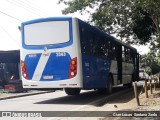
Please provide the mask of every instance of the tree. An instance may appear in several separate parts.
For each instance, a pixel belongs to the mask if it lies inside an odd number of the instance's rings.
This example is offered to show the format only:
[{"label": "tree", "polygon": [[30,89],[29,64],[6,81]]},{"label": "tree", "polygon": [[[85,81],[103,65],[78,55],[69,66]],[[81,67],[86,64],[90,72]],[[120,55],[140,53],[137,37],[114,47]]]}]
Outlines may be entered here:
[{"label": "tree", "polygon": [[155,56],[157,55],[151,51],[152,52],[150,52],[147,54],[141,56],[140,65],[141,68],[145,68],[145,69],[147,73],[158,74],[156,73],[160,72],[160,64],[159,59],[160,61],[159,57]]},{"label": "tree", "polygon": [[[88,21],[88,22],[99,28],[104,31],[110,34],[114,34],[116,33],[121,39],[125,39],[125,43],[126,42],[130,44],[143,44],[150,43],[155,47],[160,47],[160,39],[158,39],[160,34],[160,1],[158,0],[59,0],[59,3],[63,3],[67,5],[68,7],[63,10],[62,13],[65,14],[76,12],[78,11],[83,14],[87,11],[90,15],[92,20]],[[91,9],[95,8],[97,9],[94,12],[90,12],[90,8]]]}]

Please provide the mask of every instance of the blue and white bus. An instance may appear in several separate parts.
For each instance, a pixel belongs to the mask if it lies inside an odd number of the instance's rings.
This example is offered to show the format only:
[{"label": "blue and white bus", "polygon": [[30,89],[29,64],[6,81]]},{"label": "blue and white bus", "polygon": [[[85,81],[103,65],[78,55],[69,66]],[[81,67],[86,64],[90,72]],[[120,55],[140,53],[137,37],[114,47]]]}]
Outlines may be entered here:
[{"label": "blue and white bus", "polygon": [[132,81],[137,79],[139,67],[139,57],[136,49],[126,44],[119,41],[113,37],[98,29],[84,22],[77,18],[71,17],[54,17],[52,18],[45,18],[39,19],[23,22],[21,26],[22,38],[21,58],[22,80],[24,88],[37,89],[53,89],[64,88],[65,92],[69,95],[75,95],[79,94],[81,89],[89,90],[92,89],[96,89],[101,92],[105,92],[112,93],[112,86],[123,84],[128,86],[132,86]]}]

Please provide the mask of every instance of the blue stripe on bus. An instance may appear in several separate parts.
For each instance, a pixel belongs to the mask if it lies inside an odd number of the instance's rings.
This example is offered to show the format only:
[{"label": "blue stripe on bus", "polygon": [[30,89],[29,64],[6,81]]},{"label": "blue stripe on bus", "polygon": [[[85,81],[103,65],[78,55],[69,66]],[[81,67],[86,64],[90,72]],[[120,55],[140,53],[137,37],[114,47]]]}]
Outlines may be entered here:
[{"label": "blue stripe on bus", "polygon": [[[71,58],[69,54],[67,53],[62,53],[63,55],[61,56],[57,56],[57,53],[51,53],[51,54],[45,67],[41,77],[40,81],[56,81],[61,80],[68,79],[69,73],[69,69]],[[47,76],[51,78],[49,78],[47,80]],[[64,54],[66,56],[63,56]]]},{"label": "blue stripe on bus", "polygon": [[[69,46],[73,44],[73,37],[72,22],[72,18],[70,17],[56,17],[58,18],[54,17],[56,18],[43,18],[35,20],[30,20],[32,21],[25,22],[21,24],[22,28],[21,33],[22,31],[22,47],[26,49],[36,50],[43,49],[44,49],[44,47],[48,49],[64,48],[65,47]],[[64,20],[69,21],[70,36],[70,40],[68,42],[60,44],[46,45],[36,45],[38,46],[34,45],[36,46],[32,45],[26,45],[25,42],[24,35],[25,37],[24,30],[24,26],[30,24],[38,23],[41,22],[56,21],[66,21]]]},{"label": "blue stripe on bus", "polygon": [[41,53],[36,53],[38,54],[32,54],[26,55],[25,59],[25,63],[27,68],[29,79],[32,79],[33,75],[38,63],[41,56]]}]

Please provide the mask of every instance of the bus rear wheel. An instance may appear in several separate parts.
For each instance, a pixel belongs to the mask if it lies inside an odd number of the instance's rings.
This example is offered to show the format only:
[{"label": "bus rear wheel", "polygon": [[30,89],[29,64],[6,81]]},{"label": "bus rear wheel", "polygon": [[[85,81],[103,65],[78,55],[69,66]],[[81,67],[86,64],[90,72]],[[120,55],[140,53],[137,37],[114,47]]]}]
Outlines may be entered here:
[{"label": "bus rear wheel", "polygon": [[110,94],[112,93],[112,89],[113,83],[112,85],[113,81],[112,76],[110,75],[108,80],[107,83],[107,93]]},{"label": "bus rear wheel", "polygon": [[132,86],[132,81],[131,83],[123,84],[124,88],[125,87],[131,88]]},{"label": "bus rear wheel", "polygon": [[106,87],[108,88],[104,88],[98,89],[98,92],[101,94],[111,94],[112,92],[112,87],[113,83],[112,85],[113,80],[111,75],[110,75],[108,80],[107,81]]},{"label": "bus rear wheel", "polygon": [[66,94],[71,95],[79,95],[80,91],[80,89],[78,88],[66,88],[64,89],[66,93]]}]

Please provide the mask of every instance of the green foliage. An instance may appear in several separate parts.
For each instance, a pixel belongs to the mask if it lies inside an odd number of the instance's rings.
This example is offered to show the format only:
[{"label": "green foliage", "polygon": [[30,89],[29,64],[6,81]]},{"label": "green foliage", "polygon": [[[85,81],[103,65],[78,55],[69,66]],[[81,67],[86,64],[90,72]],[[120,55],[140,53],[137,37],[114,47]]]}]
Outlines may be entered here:
[{"label": "green foliage", "polygon": [[[84,15],[85,11],[89,12],[91,17],[91,21],[88,21],[93,24],[97,27],[110,34],[112,34],[116,33],[121,39],[125,38],[127,43],[136,44],[144,44],[150,42],[150,43],[154,42],[152,39],[153,34],[157,38],[158,38],[160,33],[159,29],[160,9],[160,1],[158,0],[59,0],[59,3],[65,3],[68,7],[62,11],[64,15],[65,14],[76,12],[78,11]],[[93,8],[97,8],[94,12],[90,12],[91,8],[92,10]],[[158,43],[160,47],[160,40],[156,39]],[[130,39],[132,35],[133,39]]]},{"label": "green foliage", "polygon": [[156,54],[151,51],[150,53],[146,54],[141,56],[141,60],[140,65],[141,63],[141,68],[145,68],[146,72],[148,73],[152,73],[153,75],[159,72],[160,72],[160,61],[159,63],[160,59],[160,58],[156,56]]}]

